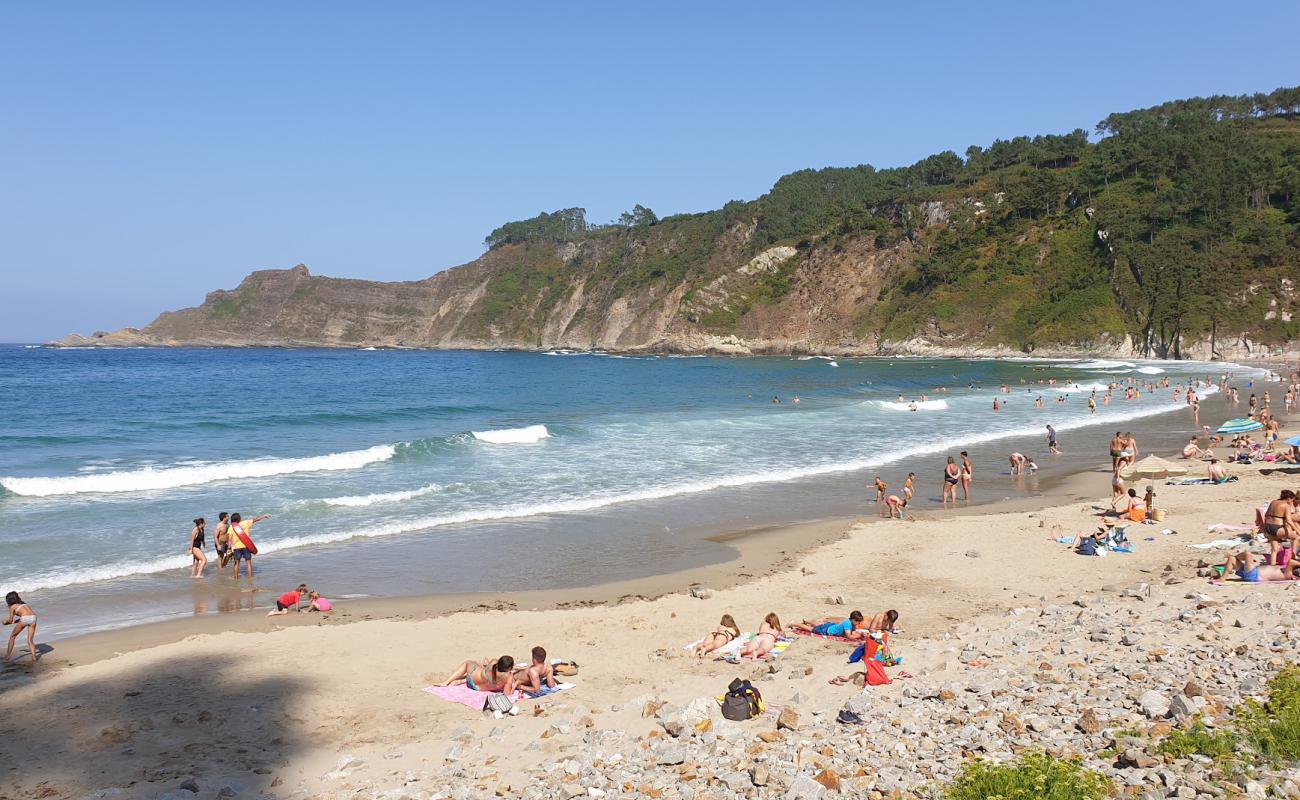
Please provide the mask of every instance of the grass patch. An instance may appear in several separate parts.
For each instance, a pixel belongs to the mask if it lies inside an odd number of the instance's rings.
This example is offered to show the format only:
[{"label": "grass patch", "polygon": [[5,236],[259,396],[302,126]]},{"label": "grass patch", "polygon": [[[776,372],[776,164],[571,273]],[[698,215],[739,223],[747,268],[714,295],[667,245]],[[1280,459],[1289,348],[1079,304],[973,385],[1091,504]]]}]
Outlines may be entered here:
[{"label": "grass patch", "polygon": [[1211,730],[1198,721],[1192,728],[1185,730],[1178,730],[1160,743],[1158,752],[1180,758],[1185,758],[1195,755],[1206,756],[1221,764],[1231,761],[1236,757],[1240,743],[1238,735],[1233,730]]},{"label": "grass patch", "polygon": [[1213,730],[1198,721],[1188,729],[1176,731],[1159,744],[1159,752],[1179,758],[1201,755],[1210,758],[1226,773],[1247,772],[1257,764],[1288,768],[1300,762],[1300,668],[1290,663],[1271,678],[1268,684],[1269,698],[1264,705],[1250,699],[1235,709],[1231,726]]},{"label": "grass patch", "polygon": [[954,782],[943,793],[944,800],[1105,800],[1112,786],[1103,774],[1083,768],[1079,759],[1057,759],[1045,753],[1026,753],[1014,761],[1004,764],[993,764],[978,760],[968,763]]}]

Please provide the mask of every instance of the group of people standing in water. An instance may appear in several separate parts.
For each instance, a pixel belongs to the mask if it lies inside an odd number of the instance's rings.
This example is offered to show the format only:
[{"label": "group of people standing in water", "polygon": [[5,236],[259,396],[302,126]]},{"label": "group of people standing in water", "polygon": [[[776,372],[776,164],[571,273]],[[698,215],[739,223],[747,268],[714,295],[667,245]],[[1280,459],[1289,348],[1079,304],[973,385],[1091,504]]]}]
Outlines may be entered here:
[{"label": "group of people standing in water", "polygon": [[[253,557],[257,552],[251,538],[251,531],[256,524],[270,518],[268,513],[246,521],[240,513],[219,512],[218,523],[214,532],[214,542],[218,569],[222,569],[234,561],[234,577],[239,578],[241,563],[246,564],[248,578],[254,577]],[[200,578],[209,560],[206,554],[206,521],[202,516],[193,520],[193,527],[189,534],[187,552],[192,556],[191,577]]]}]

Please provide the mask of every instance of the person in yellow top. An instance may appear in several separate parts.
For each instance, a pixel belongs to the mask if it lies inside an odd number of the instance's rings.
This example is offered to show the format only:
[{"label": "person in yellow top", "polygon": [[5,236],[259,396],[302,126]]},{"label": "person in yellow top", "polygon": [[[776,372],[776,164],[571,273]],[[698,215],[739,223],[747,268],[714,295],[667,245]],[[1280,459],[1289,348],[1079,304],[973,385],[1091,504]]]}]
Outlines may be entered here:
[{"label": "person in yellow top", "polygon": [[261,515],[251,520],[244,521],[240,513],[230,515],[230,530],[229,543],[231,550],[231,558],[234,563],[234,577],[239,578],[241,561],[246,562],[248,567],[248,578],[253,578],[253,571],[252,554],[242,540],[240,534],[251,537],[251,530],[254,525],[270,517],[270,515]]}]

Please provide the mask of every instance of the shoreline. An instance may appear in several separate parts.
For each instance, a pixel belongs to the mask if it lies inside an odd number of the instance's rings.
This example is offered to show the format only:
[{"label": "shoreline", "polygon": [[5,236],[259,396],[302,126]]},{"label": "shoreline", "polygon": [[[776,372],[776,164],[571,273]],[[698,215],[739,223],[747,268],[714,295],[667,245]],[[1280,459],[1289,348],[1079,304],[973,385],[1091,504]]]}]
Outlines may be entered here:
[{"label": "shoreline", "polygon": [[[847,698],[910,751],[902,774],[877,770],[864,775],[822,756],[776,756],[767,766],[790,782],[832,765],[859,790],[892,784],[904,789],[951,774],[963,759],[954,751],[939,769],[906,777],[912,754],[933,761],[918,741],[967,750],[968,735],[940,719],[897,730],[884,721],[944,691],[971,692],[986,704],[989,681],[1016,683],[1045,670],[1101,670],[1096,679],[1065,680],[1066,686],[1115,693],[1100,680],[1128,656],[1126,696],[1195,679],[1217,694],[1233,691],[1241,659],[1229,663],[1230,682],[1154,664],[1120,632],[1146,629],[1147,648],[1163,643],[1175,659],[1201,645],[1161,635],[1165,628],[1205,630],[1191,623],[1159,623],[1199,596],[1204,615],[1236,597],[1257,605],[1232,607],[1246,629],[1224,628],[1234,643],[1266,623],[1270,600],[1295,587],[1211,588],[1192,576],[1199,560],[1223,558],[1185,547],[1209,538],[1207,523],[1246,521],[1259,499],[1300,482],[1298,475],[1242,467],[1239,482],[1222,486],[1160,487],[1160,503],[1177,535],[1161,535],[1159,526],[1129,528],[1138,551],[1093,559],[1072,555],[1055,538],[1092,528],[1109,492],[1100,473],[1081,473],[1082,504],[1068,489],[1033,508],[979,507],[892,523],[861,521],[764,575],[733,575],[738,582],[701,599],[681,591],[589,605],[569,592],[570,605],[546,609],[484,603],[476,610],[434,616],[418,606],[402,619],[391,601],[353,610],[350,621],[246,615],[254,630],[191,631],[169,642],[142,642],[139,628],[116,632],[123,650],[54,670],[17,665],[0,673],[0,736],[12,761],[41,767],[15,775],[18,794],[74,798],[116,787],[120,798],[151,798],[194,778],[207,798],[227,784],[292,800],[370,796],[430,800],[449,787],[467,786],[469,798],[489,798],[495,785],[530,798],[553,797],[571,774],[623,764],[656,781],[696,779],[654,759],[669,748],[716,745],[728,764],[787,707],[799,711],[799,734],[760,741],[778,754],[809,736],[838,751],[869,738],[832,720]],[[747,632],[771,609],[789,622],[803,615],[844,614],[854,607],[870,613],[897,607],[903,616],[892,645],[916,679],[861,691],[827,685],[827,678],[844,671],[844,644],[799,638],[775,664],[696,661],[681,648],[730,612]],[[525,656],[534,643],[581,664],[575,691],[525,705],[522,715],[502,721],[422,693],[465,657]],[[663,733],[676,714],[714,707],[711,699],[737,674],[760,682],[770,713],[746,726],[715,719],[712,732]],[[1048,720],[1077,718],[1078,706],[1053,710],[1048,701],[1030,738],[1053,747]],[[1101,712],[1114,730],[1131,730],[1135,700],[1110,700]],[[619,785],[588,778],[614,796],[638,796]],[[1028,737],[1024,725],[1000,728],[994,715],[989,730]],[[623,762],[599,760],[617,745]],[[69,655],[72,644],[61,644],[47,658]]]},{"label": "shoreline", "polygon": [[[303,613],[267,619],[263,607],[232,613],[213,613],[154,621],[46,640],[57,644],[42,660],[53,666],[67,667],[94,663],[121,654],[157,647],[194,637],[227,633],[264,633],[284,627],[346,625],[375,620],[416,621],[484,611],[544,611],[583,608],[611,608],[633,601],[654,601],[671,595],[688,594],[695,586],[713,592],[749,585],[787,570],[831,544],[849,538],[856,528],[892,523],[886,517],[861,515],[717,532],[702,538],[734,548],[735,555],[725,561],[620,581],[549,589],[464,593],[436,593],[336,600],[329,615]],[[908,511],[908,523],[1033,511],[1048,506],[1084,501],[1090,496],[1089,488],[1105,470],[1097,466],[1046,480],[1037,494],[1013,499],[991,498],[956,507]]]}]

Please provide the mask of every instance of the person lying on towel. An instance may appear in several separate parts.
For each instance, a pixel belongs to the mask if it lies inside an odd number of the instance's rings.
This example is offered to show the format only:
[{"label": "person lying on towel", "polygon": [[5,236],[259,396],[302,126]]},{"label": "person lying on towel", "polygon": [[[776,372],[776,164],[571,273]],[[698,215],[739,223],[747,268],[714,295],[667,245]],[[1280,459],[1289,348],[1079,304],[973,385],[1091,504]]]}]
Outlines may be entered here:
[{"label": "person lying on towel", "polygon": [[1254,553],[1246,550],[1239,553],[1229,553],[1223,567],[1223,574],[1211,580],[1211,584],[1222,585],[1228,575],[1235,574],[1242,582],[1253,583],[1272,581],[1293,580],[1297,579],[1295,572],[1300,563],[1293,559],[1286,566],[1279,566],[1259,563]]}]

